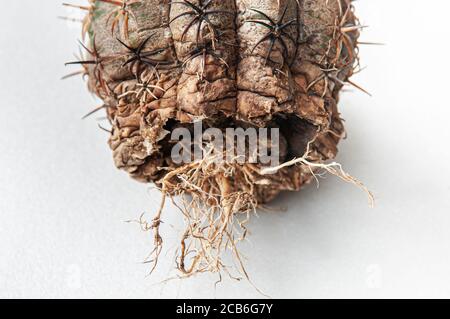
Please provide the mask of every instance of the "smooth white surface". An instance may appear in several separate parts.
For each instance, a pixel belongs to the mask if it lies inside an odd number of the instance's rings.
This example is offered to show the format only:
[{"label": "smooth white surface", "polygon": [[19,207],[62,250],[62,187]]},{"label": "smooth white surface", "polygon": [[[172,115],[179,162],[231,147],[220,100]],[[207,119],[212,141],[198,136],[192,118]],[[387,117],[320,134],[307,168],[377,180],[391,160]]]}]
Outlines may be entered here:
[{"label": "smooth white surface", "polygon": [[[385,42],[386,46],[364,46],[361,50],[362,63],[369,68],[353,79],[373,93],[372,98],[352,89],[342,97],[340,108],[347,123],[349,138],[342,144],[339,159],[350,172],[364,181],[376,193],[377,205],[375,209],[368,209],[364,193],[331,177],[323,180],[318,191],[313,185],[299,194],[284,194],[273,206],[289,206],[286,213],[262,213],[251,221],[251,242],[241,246],[248,259],[247,268],[257,286],[272,297],[450,297],[450,181],[449,76],[450,2],[440,0],[421,1],[417,0],[367,0],[355,3],[362,22],[371,26],[362,34],[362,41]],[[227,281],[214,290],[215,277],[203,276],[189,280],[158,284],[173,272],[173,249],[177,245],[181,220],[179,213],[171,206],[165,213],[163,232],[167,243],[159,269],[152,277],[146,277],[148,266],[140,264],[152,247],[152,237],[124,221],[138,217],[143,211],[154,212],[159,204],[160,194],[147,186],[136,183],[114,168],[105,134],[99,130],[94,119],[81,121],[80,117],[98,103],[87,93],[82,79],[58,80],[69,71],[63,65],[77,50],[78,29],[55,17],[68,14],[58,1],[15,0],[3,2],[0,26],[0,297],[136,297],[141,298],[232,297],[261,297],[248,283]]]}]

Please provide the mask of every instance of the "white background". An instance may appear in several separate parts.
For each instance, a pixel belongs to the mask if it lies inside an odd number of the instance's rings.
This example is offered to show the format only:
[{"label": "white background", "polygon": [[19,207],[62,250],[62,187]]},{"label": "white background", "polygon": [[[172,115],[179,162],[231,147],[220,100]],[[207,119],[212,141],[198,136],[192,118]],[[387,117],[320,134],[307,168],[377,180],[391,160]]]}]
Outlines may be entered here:
[{"label": "white background", "polygon": [[[385,46],[366,46],[361,49],[362,64],[369,67],[353,79],[373,94],[372,98],[352,89],[343,96],[340,106],[350,137],[342,144],[339,159],[350,172],[364,181],[376,195],[376,209],[368,208],[364,193],[331,177],[323,180],[319,190],[313,185],[300,193],[283,195],[272,206],[288,206],[288,212],[261,213],[252,220],[250,242],[240,246],[247,258],[247,268],[255,284],[272,297],[294,298],[335,297],[450,297],[450,223],[449,76],[450,2],[441,0],[368,0],[355,3],[362,22],[370,26],[362,35],[362,41],[384,42]],[[78,28],[55,17],[72,13],[61,7],[58,0],[2,1],[0,31],[0,297],[136,297],[140,298],[235,297],[261,297],[247,282],[226,281],[214,289],[215,277],[206,275],[183,281],[160,282],[174,274],[173,256],[182,223],[180,214],[170,205],[165,213],[163,231],[166,246],[158,271],[147,278],[149,267],[141,263],[153,246],[151,235],[140,231],[138,226],[123,221],[139,217],[142,212],[155,213],[161,196],[148,186],[136,183],[114,168],[105,133],[98,129],[95,118],[83,121],[80,117],[99,104],[87,92],[81,79],[59,81],[60,77],[72,69],[64,68],[63,63],[73,58],[79,33]]]}]

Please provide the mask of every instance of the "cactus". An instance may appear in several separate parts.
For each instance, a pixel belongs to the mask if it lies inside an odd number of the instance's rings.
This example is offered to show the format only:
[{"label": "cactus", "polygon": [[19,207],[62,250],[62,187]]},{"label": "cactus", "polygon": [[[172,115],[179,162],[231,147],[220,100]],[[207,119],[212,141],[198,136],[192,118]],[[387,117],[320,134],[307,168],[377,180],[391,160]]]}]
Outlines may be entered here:
[{"label": "cactus", "polygon": [[[337,145],[346,133],[337,106],[340,92],[345,84],[357,85],[349,80],[358,64],[357,47],[360,27],[350,0],[99,0],[90,2],[82,32],[89,34],[88,44],[82,44],[87,58],[72,63],[84,66],[80,73],[88,76],[88,86],[105,104],[97,110],[105,109],[112,128],[109,142],[116,166],[140,181],[155,184],[163,194],[163,201],[178,196],[183,199],[177,205],[182,212],[187,224],[178,252],[177,265],[182,275],[189,276],[198,273],[228,271],[222,261],[223,254],[230,251],[238,262],[240,273],[247,276],[236,244],[247,235],[246,222],[256,208],[271,201],[282,191],[298,191],[313,180],[318,171],[324,170],[365,189],[361,183],[344,172],[338,163],[326,163],[337,156]],[[279,128],[279,166],[268,168],[259,163],[216,163],[209,154],[190,163],[180,164],[173,160],[171,149],[175,146],[170,134],[177,128],[192,129],[199,120],[205,128]],[[164,204],[152,222],[139,221],[145,229],[154,231],[155,247],[151,259],[155,268],[163,243],[159,232]]]}]

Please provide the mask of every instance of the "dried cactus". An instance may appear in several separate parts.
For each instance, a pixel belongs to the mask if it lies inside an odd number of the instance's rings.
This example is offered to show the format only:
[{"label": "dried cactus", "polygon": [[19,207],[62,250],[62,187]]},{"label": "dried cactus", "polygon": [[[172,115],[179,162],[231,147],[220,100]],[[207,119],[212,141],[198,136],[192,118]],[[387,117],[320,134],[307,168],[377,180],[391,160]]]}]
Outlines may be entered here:
[{"label": "dried cactus", "polygon": [[[116,166],[140,181],[157,185],[165,197],[182,196],[181,204],[177,203],[187,223],[186,231],[183,235],[177,260],[178,269],[186,276],[201,272],[215,272],[228,271],[222,262],[221,255],[230,248],[241,267],[241,273],[246,274],[236,247],[237,242],[246,236],[245,224],[254,209],[272,200],[282,191],[297,191],[312,180],[316,172],[322,169],[360,186],[365,187],[343,171],[338,164],[324,164],[336,156],[338,143],[346,134],[337,107],[340,89],[348,82],[358,61],[357,48],[360,27],[350,0],[165,0],[99,0],[90,2],[83,29],[91,37],[85,48],[87,59],[75,62],[83,66],[81,73],[89,75],[89,89],[102,99],[112,127],[110,141]],[[208,156],[188,164],[176,164],[171,157],[172,140],[170,134],[177,127],[191,128],[200,119],[206,127],[232,127],[276,127],[281,129],[281,166],[267,170],[258,164],[215,163]],[[155,231],[155,249],[151,258],[155,267],[162,245],[159,229],[163,204],[152,224],[139,221],[146,229]]]}]

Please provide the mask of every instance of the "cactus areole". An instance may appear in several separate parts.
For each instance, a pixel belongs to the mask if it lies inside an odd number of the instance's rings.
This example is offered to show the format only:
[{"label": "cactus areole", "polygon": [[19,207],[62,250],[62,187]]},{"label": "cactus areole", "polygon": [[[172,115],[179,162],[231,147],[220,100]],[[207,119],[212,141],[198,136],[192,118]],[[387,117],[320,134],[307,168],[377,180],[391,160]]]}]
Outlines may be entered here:
[{"label": "cactus areole", "polygon": [[[139,181],[156,185],[163,193],[163,204],[152,221],[139,220],[143,227],[154,234],[155,245],[151,260],[154,268],[164,244],[159,230],[164,225],[164,201],[172,198],[186,224],[186,230],[181,234],[176,263],[183,277],[199,273],[229,271],[222,260],[227,253],[233,256],[241,274],[246,274],[236,244],[247,236],[246,224],[255,209],[271,201],[282,191],[298,191],[313,180],[317,173],[324,171],[363,187],[359,182],[344,172],[339,164],[328,162],[336,157],[338,143],[346,134],[337,107],[339,93],[345,84],[353,84],[349,79],[358,63],[357,48],[360,27],[350,0],[90,0],[89,6],[79,6],[87,12],[83,24],[82,59],[68,64],[79,64],[83,69],[77,73],[87,76],[89,89],[103,101],[103,105],[94,111],[105,110],[111,125],[109,143],[112,150],[115,165]],[[244,132],[246,150],[239,155],[218,146],[230,145],[229,132]],[[265,154],[275,165],[263,161],[262,151],[265,147]],[[198,131],[203,134],[200,139],[195,136]],[[233,142],[230,150],[238,148]]]}]

